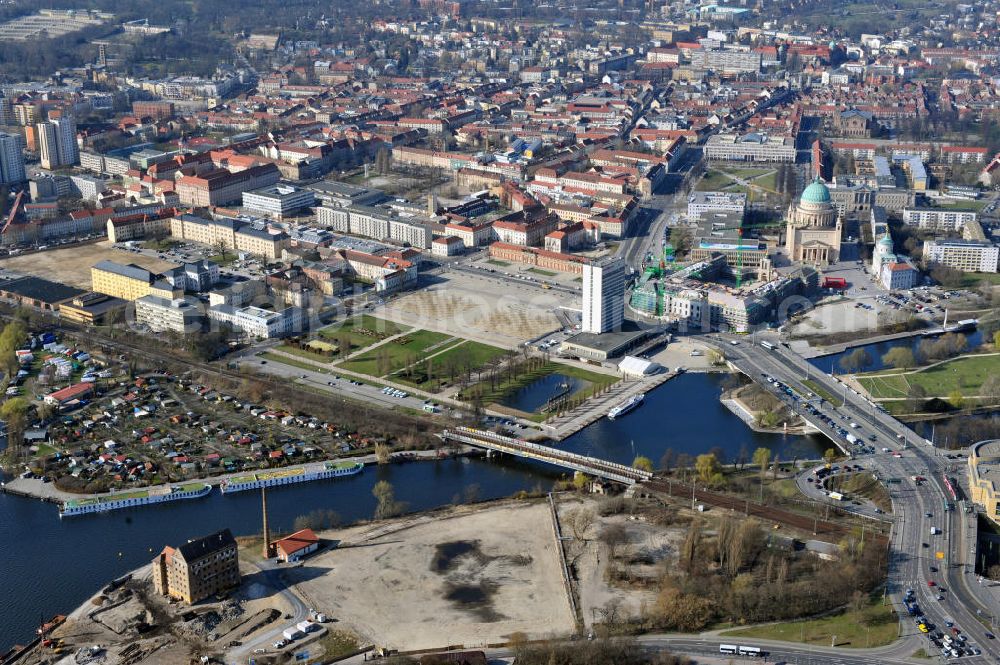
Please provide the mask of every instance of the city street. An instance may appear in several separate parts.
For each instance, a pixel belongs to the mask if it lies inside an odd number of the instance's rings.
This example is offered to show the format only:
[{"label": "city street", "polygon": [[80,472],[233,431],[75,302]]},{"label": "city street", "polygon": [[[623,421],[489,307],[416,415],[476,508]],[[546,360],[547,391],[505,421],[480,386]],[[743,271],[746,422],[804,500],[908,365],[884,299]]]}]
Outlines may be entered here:
[{"label": "city street", "polygon": [[[855,422],[878,437],[877,452],[869,457],[870,467],[886,479],[899,479],[892,486],[893,514],[888,591],[902,617],[903,635],[919,635],[912,619],[908,619],[902,600],[907,589],[912,589],[922,612],[938,631],[951,631],[948,621],[969,637],[969,643],[994,659],[988,661],[985,656],[962,656],[970,662],[997,662],[1000,651],[979,618],[994,616],[989,606],[994,596],[980,593],[969,584],[968,547],[962,545],[961,513],[957,510],[943,510],[951,499],[942,482],[949,463],[939,450],[894,418],[876,409],[872,403],[816,369],[794,354],[777,347],[771,350],[752,344],[746,337],[709,336],[733,364],[756,382],[766,373],[803,394],[811,391],[801,383],[807,376],[831,394],[844,396],[844,406],[836,407],[824,401],[814,405],[820,413],[841,422]],[[816,416],[799,412],[842,448],[849,448],[849,444],[833,434]],[[938,651],[927,637],[923,637],[926,651]],[[927,478],[921,482],[912,481],[913,476]],[[931,526],[941,532],[931,535]]]}]

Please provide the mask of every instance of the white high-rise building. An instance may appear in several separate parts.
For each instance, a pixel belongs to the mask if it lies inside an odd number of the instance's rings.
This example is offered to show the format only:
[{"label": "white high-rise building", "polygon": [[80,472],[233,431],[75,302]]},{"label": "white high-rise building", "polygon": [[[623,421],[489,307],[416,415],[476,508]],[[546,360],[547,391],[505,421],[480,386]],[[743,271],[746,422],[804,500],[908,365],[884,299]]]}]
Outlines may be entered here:
[{"label": "white high-rise building", "polygon": [[583,321],[582,328],[584,332],[600,334],[620,329],[624,318],[625,290],[626,276],[624,259],[619,258],[609,258],[583,266]]},{"label": "white high-rise building", "polygon": [[20,183],[26,179],[25,166],[23,152],[24,144],[23,137],[0,132],[0,184]]},{"label": "white high-rise building", "polygon": [[76,138],[76,126],[73,117],[66,117],[37,124],[37,127],[41,166],[47,169],[77,164],[79,160],[79,153]]}]

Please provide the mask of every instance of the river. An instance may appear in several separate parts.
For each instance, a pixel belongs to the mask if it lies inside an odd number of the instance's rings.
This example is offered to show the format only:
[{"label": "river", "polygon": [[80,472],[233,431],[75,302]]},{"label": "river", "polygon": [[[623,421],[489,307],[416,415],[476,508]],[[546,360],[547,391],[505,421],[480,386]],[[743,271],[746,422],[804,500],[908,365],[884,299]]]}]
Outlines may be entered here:
[{"label": "river", "polygon": [[[4,601],[0,606],[0,647],[29,640],[41,617],[72,611],[108,581],[148,562],[162,547],[228,527],[237,535],[257,533],[260,527],[260,495],[253,491],[222,496],[216,489],[209,498],[59,520],[56,505],[0,493],[0,564]],[[731,460],[743,448],[750,453],[758,446],[768,446],[783,459],[818,455],[825,446],[822,438],[754,433],[718,401],[723,374],[689,374],[674,378],[650,393],[641,407],[613,422],[603,419],[559,444],[564,449],[628,463],[639,453],[658,463],[665,449],[694,455],[719,446]],[[370,468],[356,476],[278,488],[268,494],[270,521],[274,530],[289,530],[296,516],[318,509],[333,509],[346,521],[364,520],[372,515],[376,504],[370,490],[379,479],[394,485],[397,499],[406,503],[409,510],[427,510],[463,500],[504,498],[521,490],[548,489],[564,473],[552,467],[508,458],[499,460],[465,459],[410,463]]]},{"label": "river", "polygon": [[[920,343],[925,337],[918,335],[917,336],[851,347],[839,353],[816,357],[810,360],[811,364],[826,372],[843,373],[843,369],[839,365],[840,360],[857,349],[865,349],[872,361],[857,371],[861,372],[877,371],[887,367],[881,358],[891,349],[898,347],[908,347],[916,354]],[[977,330],[967,333],[962,333],[966,336],[968,350],[971,351],[981,345],[983,341],[982,331]]]}]

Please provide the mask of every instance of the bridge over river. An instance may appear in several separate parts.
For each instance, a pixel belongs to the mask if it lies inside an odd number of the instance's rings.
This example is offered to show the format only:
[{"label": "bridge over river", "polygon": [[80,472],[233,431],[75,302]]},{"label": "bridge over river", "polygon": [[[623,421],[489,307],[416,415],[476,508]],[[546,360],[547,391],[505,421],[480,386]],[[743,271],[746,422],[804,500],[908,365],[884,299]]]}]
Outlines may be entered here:
[{"label": "bridge over river", "polygon": [[621,464],[565,451],[488,431],[465,427],[457,427],[445,431],[440,435],[442,439],[494,451],[536,460],[602,478],[630,485],[652,479],[653,473]]}]

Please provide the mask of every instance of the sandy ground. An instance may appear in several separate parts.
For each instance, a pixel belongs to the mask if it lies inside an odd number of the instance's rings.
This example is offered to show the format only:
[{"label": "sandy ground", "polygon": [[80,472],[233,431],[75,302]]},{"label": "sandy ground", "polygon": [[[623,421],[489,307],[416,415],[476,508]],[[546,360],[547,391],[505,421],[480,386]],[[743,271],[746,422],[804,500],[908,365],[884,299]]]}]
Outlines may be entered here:
[{"label": "sandy ground", "polygon": [[[634,579],[656,580],[664,573],[664,562],[674,560],[684,536],[684,529],[656,527],[640,519],[632,519],[625,515],[601,517],[583,534],[575,533],[571,527],[573,512],[580,509],[594,509],[596,501],[572,502],[559,504],[560,519],[566,536],[583,536],[569,544],[568,556],[575,566],[580,607],[585,626],[589,629],[593,623],[603,621],[607,607],[616,605],[622,617],[640,615],[644,607],[651,607],[656,601],[656,591],[635,586],[628,588],[608,583],[609,550],[597,537],[601,530],[612,523],[625,526],[627,542],[616,555],[616,566],[628,565]],[[630,560],[643,561],[647,563],[624,563]]]},{"label": "sandy ground", "polygon": [[[52,633],[51,637],[61,639],[65,655],[70,659],[80,650],[99,644],[106,653],[107,662],[117,662],[124,649],[137,645],[144,655],[135,662],[162,665],[187,665],[203,653],[221,653],[232,639],[246,640],[282,625],[280,615],[293,609],[272,587],[261,582],[263,576],[251,565],[242,565],[243,585],[232,597],[242,603],[243,613],[231,623],[219,625],[214,639],[204,640],[185,630],[185,624],[177,615],[192,609],[199,614],[218,609],[221,603],[204,601],[192,607],[181,604],[171,604],[158,597],[152,605],[146,605],[135,596],[121,604],[115,593],[101,606],[89,600],[68,615],[66,622]],[[154,628],[140,637],[134,629],[134,621],[148,609],[151,613],[144,616],[153,618]],[[278,619],[245,636],[244,632],[272,609],[279,611]],[[40,648],[24,662],[32,665],[51,662],[52,653]],[[151,586],[151,567],[147,565],[133,572],[133,578]],[[165,612],[170,612],[173,631],[164,630],[161,622]]]},{"label": "sandy ground", "polygon": [[[711,358],[708,347],[693,340],[685,338],[678,338],[665,348],[654,355],[649,359],[673,370],[680,366],[690,370],[707,370],[711,368]],[[701,356],[691,356],[692,351],[700,352]]]},{"label": "sandy ground", "polygon": [[126,251],[114,249],[108,241],[103,241],[96,243],[57,248],[39,252],[0,259],[0,268],[17,273],[45,278],[79,288],[89,289],[91,285],[90,267],[102,260],[110,260],[122,263],[133,263],[154,272],[160,272],[177,264]]},{"label": "sandy ground", "polygon": [[[858,298],[822,304],[806,313],[801,320],[791,328],[791,335],[798,336],[819,335],[844,332],[858,332],[872,330],[879,326],[878,314],[884,307],[875,302],[874,298]],[[855,302],[862,302],[873,306],[872,310],[855,307]]]},{"label": "sandy ground", "polygon": [[419,327],[471,338],[508,347],[559,329],[563,326],[553,312],[562,302],[554,293],[541,291],[535,287],[521,286],[473,275],[462,274],[459,278],[446,280],[422,290],[404,295],[387,304],[381,315],[396,321]]},{"label": "sandy ground", "polygon": [[339,623],[378,645],[408,649],[431,648],[454,644],[476,645],[503,640],[518,630],[535,638],[572,633],[574,623],[563,584],[548,506],[540,501],[532,504],[506,503],[481,509],[459,508],[448,515],[420,516],[327,533],[323,536],[341,541],[341,545],[307,560],[302,567],[285,571],[290,582],[296,582],[296,590]]}]

